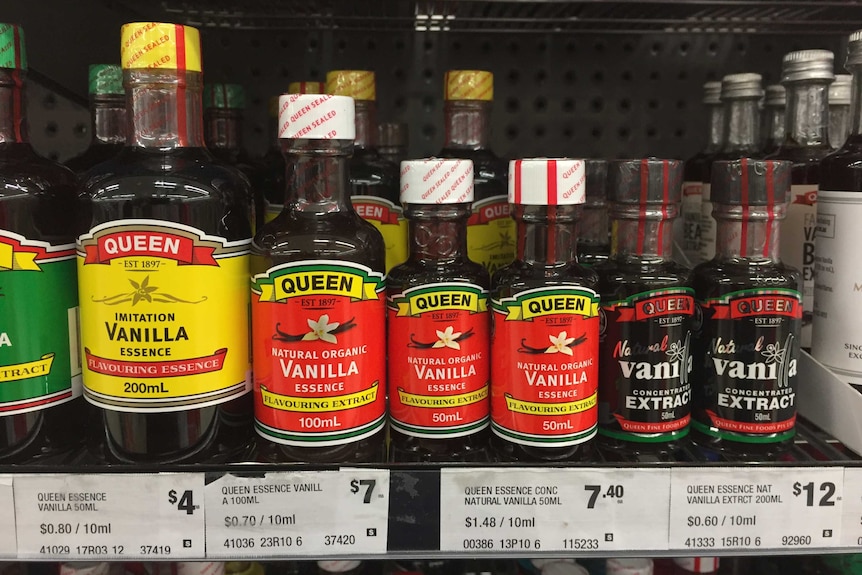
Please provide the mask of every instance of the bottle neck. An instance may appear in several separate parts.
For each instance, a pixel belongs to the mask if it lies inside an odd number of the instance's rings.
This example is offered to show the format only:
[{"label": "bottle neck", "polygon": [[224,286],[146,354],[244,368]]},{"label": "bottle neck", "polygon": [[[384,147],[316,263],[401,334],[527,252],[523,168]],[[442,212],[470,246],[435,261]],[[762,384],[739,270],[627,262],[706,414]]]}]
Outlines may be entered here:
[{"label": "bottle neck", "polygon": [[786,114],[785,107],[773,106],[767,106],[764,112],[765,121],[763,130],[766,137],[766,148],[771,149],[781,144],[785,138],[785,118]]},{"label": "bottle neck", "polygon": [[236,109],[224,109],[212,108],[205,111],[205,137],[207,148],[238,151],[242,146],[242,113]]},{"label": "bottle neck", "polygon": [[126,92],[130,140],[129,145],[146,148],[169,149],[188,147],[204,147],[202,112],[202,73],[177,70],[135,69],[124,71]]},{"label": "bottle neck", "polygon": [[778,262],[780,224],[779,221],[784,218],[785,206],[775,206],[769,209],[764,206],[748,206],[713,204],[713,216],[717,222],[716,235],[716,257],[720,259],[745,259],[757,262]]},{"label": "bottle neck", "polygon": [[352,211],[352,205],[349,198],[349,161],[353,148],[353,140],[298,140],[280,140],[286,166],[285,197],[284,208],[297,216],[307,216],[316,217],[338,212]]},{"label": "bottle neck", "polygon": [[725,108],[724,141],[722,151],[730,153],[740,150],[751,150],[757,147],[759,124],[759,118],[758,99],[754,98],[728,100]]},{"label": "bottle neck", "polygon": [[786,86],[786,95],[787,101],[785,119],[785,145],[798,146],[829,146],[828,132],[829,122],[828,90],[830,84],[826,81],[789,82]]},{"label": "bottle neck", "polygon": [[377,110],[375,101],[361,100],[355,100],[355,139],[354,147],[362,149],[368,148],[372,149],[376,148],[377,142]]},{"label": "bottle neck", "polygon": [[833,148],[837,148],[841,147],[849,135],[851,120],[851,109],[849,105],[830,105],[829,114],[829,135],[831,144]]},{"label": "bottle neck", "polygon": [[447,100],[444,106],[445,148],[488,149],[490,140],[490,118],[491,102],[478,100]]},{"label": "bottle neck", "polygon": [[615,203],[611,207],[612,236],[610,258],[629,259],[633,258],[658,261],[666,261],[671,259],[673,250],[673,220],[678,216],[678,205],[649,205],[641,209],[638,205],[619,204]]},{"label": "bottle neck", "polygon": [[25,106],[25,91],[24,84],[26,73],[20,70],[5,68],[0,68],[0,144],[13,143],[25,143],[29,141],[26,121]]},{"label": "bottle neck", "polygon": [[121,144],[126,142],[127,117],[125,105],[125,97],[121,95],[93,95],[91,99],[91,112],[92,122],[91,129],[93,144]]},{"label": "bottle neck", "polygon": [[598,202],[588,203],[583,206],[582,214],[578,226],[578,240],[581,245],[602,246],[607,246],[609,242],[608,206],[604,201]]},{"label": "bottle neck", "polygon": [[851,131],[851,135],[862,135],[862,65],[857,64],[849,67],[852,74],[851,91],[851,114],[852,112]]},{"label": "bottle neck", "polygon": [[528,263],[550,266],[566,264],[576,261],[577,245],[577,222],[580,216],[581,206],[537,206],[516,204],[511,207],[516,222],[517,238],[516,256],[518,260]]},{"label": "bottle neck", "polygon": [[708,153],[713,153],[719,151],[723,145],[724,129],[724,116],[725,118],[724,106],[720,104],[713,104],[708,106],[708,112],[709,130],[707,147],[705,151]]},{"label": "bottle neck", "polygon": [[423,204],[407,204],[405,212],[409,226],[409,251],[411,260],[442,262],[451,262],[465,258],[467,253],[467,220],[470,214],[470,204],[427,205]]}]

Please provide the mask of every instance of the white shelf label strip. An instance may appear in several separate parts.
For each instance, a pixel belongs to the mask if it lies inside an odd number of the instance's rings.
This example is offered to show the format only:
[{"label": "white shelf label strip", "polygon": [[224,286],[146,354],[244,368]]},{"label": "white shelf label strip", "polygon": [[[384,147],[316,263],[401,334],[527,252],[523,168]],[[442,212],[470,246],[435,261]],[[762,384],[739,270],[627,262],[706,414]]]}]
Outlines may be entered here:
[{"label": "white shelf label strip", "polygon": [[205,556],[203,494],[203,474],[169,474],[62,474],[18,475],[14,477],[14,504],[19,559],[91,560],[96,559],[197,559]]},{"label": "white shelf label strip", "polygon": [[206,524],[207,559],[220,559],[271,556],[292,556],[383,555],[387,550],[389,503],[389,470],[342,469],[337,471],[291,472],[270,472],[261,477],[240,477],[227,474],[206,486],[207,519]]},{"label": "white shelf label strip", "polygon": [[844,468],[844,482],[841,542],[842,546],[851,550],[856,549],[862,549],[862,468]]},{"label": "white shelf label strip", "polygon": [[670,470],[666,469],[442,469],[441,474],[441,551],[468,553],[475,552],[562,552],[635,550],[640,551],[659,551],[667,549]]},{"label": "white shelf label strip", "polygon": [[844,484],[843,468],[761,468],[750,466],[737,468],[673,468],[671,476],[670,529],[669,548],[699,555],[711,550],[779,550],[813,548],[836,548],[842,545],[842,511]]}]

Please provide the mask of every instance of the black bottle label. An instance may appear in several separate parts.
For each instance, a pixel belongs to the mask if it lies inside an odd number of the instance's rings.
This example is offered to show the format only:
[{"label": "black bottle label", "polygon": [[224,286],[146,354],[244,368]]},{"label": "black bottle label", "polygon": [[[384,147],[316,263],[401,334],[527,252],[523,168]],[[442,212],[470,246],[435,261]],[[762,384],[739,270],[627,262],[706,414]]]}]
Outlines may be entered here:
[{"label": "black bottle label", "polygon": [[795,396],[802,311],[801,294],[795,289],[747,289],[730,293],[721,297],[700,302],[703,316],[702,328],[697,333],[695,351],[696,355],[695,380],[703,383],[702,396],[698,397],[697,417],[693,424],[699,431],[718,438],[749,443],[770,443],[784,441],[793,436],[796,414]]},{"label": "black bottle label", "polygon": [[684,286],[638,293],[624,300],[603,303],[604,327],[600,364],[600,434],[613,438],[637,442],[659,442],[679,438],[686,434],[690,420],[692,359],[690,354],[691,322],[696,308],[693,290]]}]

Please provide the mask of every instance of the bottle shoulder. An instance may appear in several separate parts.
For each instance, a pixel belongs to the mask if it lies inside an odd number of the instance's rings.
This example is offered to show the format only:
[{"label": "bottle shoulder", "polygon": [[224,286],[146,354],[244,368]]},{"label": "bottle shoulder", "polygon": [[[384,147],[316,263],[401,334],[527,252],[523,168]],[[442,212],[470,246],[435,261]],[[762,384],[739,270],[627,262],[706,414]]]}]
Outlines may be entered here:
[{"label": "bottle shoulder", "polygon": [[611,259],[599,265],[594,268],[599,277],[599,288],[603,299],[618,299],[630,296],[638,293],[675,287],[689,287],[691,283],[691,270],[672,261],[667,261],[659,263],[645,263],[623,262]]},{"label": "bottle shoulder", "polygon": [[124,144],[118,143],[104,143],[94,142],[85,150],[80,154],[66,161],[64,165],[77,174],[81,175],[97,165],[112,158],[124,148]]},{"label": "bottle shoulder", "polygon": [[399,201],[400,188],[399,183],[399,169],[395,164],[381,158],[374,150],[368,149],[356,150],[350,161],[350,181],[352,188],[352,195],[366,195],[384,198],[397,205]]},{"label": "bottle shoulder", "polygon": [[492,276],[491,283],[495,296],[504,297],[526,290],[535,288],[567,285],[580,286],[596,291],[599,283],[598,275],[593,269],[585,267],[575,262],[571,262],[560,266],[548,266],[528,263],[520,260],[515,261],[497,270]]},{"label": "bottle shoulder", "polygon": [[409,258],[407,261],[392,268],[389,272],[387,279],[387,284],[390,288],[401,290],[434,283],[469,283],[477,285],[487,290],[490,286],[490,277],[486,269],[481,264],[465,259],[456,263],[436,261],[422,261]]},{"label": "bottle shoulder", "polygon": [[692,272],[692,285],[699,297],[709,297],[747,289],[762,289],[775,288],[790,289],[801,291],[802,287],[801,273],[795,268],[780,261],[761,263],[744,259],[732,260],[721,260],[717,258],[698,265]]},{"label": "bottle shoulder", "polygon": [[474,167],[475,201],[495,196],[507,195],[508,163],[504,160],[495,155],[493,151],[486,149],[444,148],[438,155],[443,158],[472,160]]},{"label": "bottle shoulder", "polygon": [[75,174],[69,169],[61,164],[38,155],[29,144],[14,144],[10,145],[0,145],[0,181],[8,185],[0,186],[0,199],[5,195],[17,195],[23,193],[39,194],[54,191],[54,193],[67,193],[74,192],[77,180]]}]

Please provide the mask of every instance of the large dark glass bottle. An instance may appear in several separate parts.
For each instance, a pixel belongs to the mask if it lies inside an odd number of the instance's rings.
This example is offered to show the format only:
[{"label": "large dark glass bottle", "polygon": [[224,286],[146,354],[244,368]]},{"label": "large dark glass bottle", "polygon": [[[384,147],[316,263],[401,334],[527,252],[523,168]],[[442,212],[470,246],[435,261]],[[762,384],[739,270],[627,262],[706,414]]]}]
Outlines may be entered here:
[{"label": "large dark glass bottle", "polygon": [[74,256],[74,239],[86,225],[85,204],[79,199],[73,172],[36,154],[29,143],[25,111],[25,83],[27,64],[23,31],[18,25],[0,24],[0,112],[0,381],[2,388],[0,395],[0,462],[18,463],[44,455],[59,454],[82,443],[85,406],[81,394],[81,372],[77,330],[77,292]]},{"label": "large dark glass bottle", "polygon": [[89,172],[82,186],[93,207],[89,231],[78,238],[78,260],[86,398],[101,408],[100,424],[108,457],[120,461],[147,462],[199,461],[227,456],[250,439],[250,426],[234,425],[237,420],[249,419],[247,396],[251,389],[248,326],[248,253],[252,230],[245,200],[249,193],[247,181],[235,170],[214,162],[204,145],[201,100],[202,91],[199,34],[195,28],[163,23],[132,23],[122,28],[122,61],[126,91],[130,138],[121,153]]},{"label": "large dark glass bottle", "polygon": [[598,351],[599,347],[599,297],[596,291],[598,278],[594,271],[577,262],[577,222],[585,196],[585,177],[583,160],[512,160],[509,196],[517,229],[517,247],[515,261],[495,273],[492,279],[491,400],[493,443],[501,459],[520,461],[566,461],[588,458],[597,428]]},{"label": "large dark glass bottle", "polygon": [[408,157],[408,125],[405,123],[388,122],[379,124],[378,129],[378,151],[381,157],[385,160],[395,164],[397,166]]},{"label": "large dark glass bottle", "polygon": [[607,260],[610,250],[610,230],[608,216],[607,193],[607,172],[608,166],[606,160],[592,159],[586,159],[586,198],[578,228],[579,234],[577,245],[578,249],[578,260],[582,265],[589,266],[596,265]]},{"label": "large dark glass bottle", "polygon": [[682,163],[676,160],[645,159],[610,162],[608,192],[613,229],[611,253],[608,261],[597,267],[604,319],[599,366],[599,433],[602,445],[613,454],[624,455],[672,453],[689,431],[692,386],[690,332],[695,306],[689,270],[672,261],[672,223],[678,214],[683,172]]},{"label": "large dark glass bottle", "polygon": [[122,149],[125,143],[127,126],[125,93],[122,83],[122,71],[119,65],[96,64],[89,67],[89,90],[91,121],[91,143],[83,153],[67,161],[66,166],[80,174],[96,165],[113,157]]},{"label": "large dark glass bottle", "polygon": [[717,229],[717,255],[694,269],[692,283],[700,310],[694,326],[694,353],[692,438],[704,447],[744,458],[757,459],[776,455],[789,448],[795,434],[797,365],[802,311],[800,273],[780,260],[778,253],[780,226],[789,199],[791,163],[784,161],[760,161],[745,158],[735,161],[721,161],[713,163],[712,188]]},{"label": "large dark glass bottle", "polygon": [[407,259],[407,225],[399,199],[399,179],[398,166],[382,158],[377,151],[378,129],[376,99],[376,85],[374,72],[340,70],[327,73],[326,93],[352,97],[355,102],[356,132],[353,155],[350,162],[351,201],[357,213],[376,227],[382,234],[386,248],[386,271]]},{"label": "large dark glass bottle", "polygon": [[283,212],[257,232],[252,246],[252,305],[255,411],[260,458],[266,461],[336,463],[383,461],[385,450],[386,340],[385,325],[385,251],[382,237],[375,227],[358,216],[351,204],[349,170],[355,130],[353,99],[341,96],[319,95],[283,95],[280,100],[280,136],[286,164],[286,187]]},{"label": "large dark glass bottle", "polygon": [[491,274],[513,260],[515,247],[515,225],[509,215],[509,205],[507,201],[507,169],[506,162],[497,157],[490,148],[491,116],[493,97],[493,76],[491,72],[475,70],[449,70],[444,80],[444,144],[439,156],[446,158],[470,159],[474,163],[475,198],[471,217],[468,223],[468,254],[471,259],[484,265]]},{"label": "large dark glass bottle", "polygon": [[468,259],[466,231],[473,195],[473,167],[471,161],[430,159],[402,162],[401,167],[401,198],[409,224],[410,250],[408,260],[392,269],[387,279],[388,323],[388,373],[391,434],[391,458],[395,461],[487,461],[490,417],[489,390],[489,335],[488,294],[490,279],[485,267]]}]

